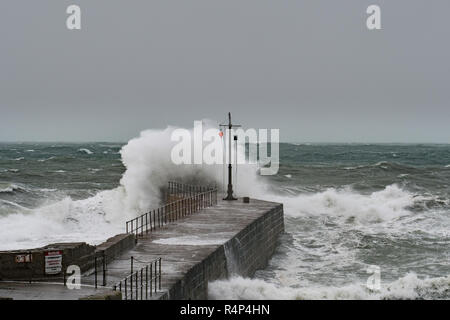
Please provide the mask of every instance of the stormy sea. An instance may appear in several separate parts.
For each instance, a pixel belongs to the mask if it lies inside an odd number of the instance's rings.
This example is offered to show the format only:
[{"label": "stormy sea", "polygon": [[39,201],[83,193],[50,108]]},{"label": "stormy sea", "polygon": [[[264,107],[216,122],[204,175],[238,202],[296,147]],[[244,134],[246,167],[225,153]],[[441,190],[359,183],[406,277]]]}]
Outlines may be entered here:
[{"label": "stormy sea", "polygon": [[[450,145],[426,144],[312,144],[280,143],[280,171],[274,176],[261,176],[252,168],[238,168],[236,190],[237,196],[250,196],[284,203],[286,233],[280,239],[278,248],[266,269],[258,271],[253,278],[243,278],[236,274],[232,278],[209,283],[209,297],[223,299],[450,299]],[[64,241],[84,241],[96,245],[111,236],[123,232],[125,221],[160,204],[160,191],[170,179],[194,179],[198,182],[215,181],[220,187],[223,183],[222,168],[189,167],[177,166],[170,162],[170,128],[163,130],[148,130],[126,143],[0,143],[0,250],[31,248]],[[367,285],[375,267],[379,274],[379,286],[374,288]]]}]

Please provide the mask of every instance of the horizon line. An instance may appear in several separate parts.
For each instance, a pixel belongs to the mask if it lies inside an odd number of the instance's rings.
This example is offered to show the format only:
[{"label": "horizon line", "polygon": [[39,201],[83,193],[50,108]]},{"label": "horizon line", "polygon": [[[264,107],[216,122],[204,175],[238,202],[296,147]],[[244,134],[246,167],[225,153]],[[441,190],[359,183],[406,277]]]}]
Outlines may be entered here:
[{"label": "horizon line", "polygon": [[[354,142],[346,141],[333,142],[331,141],[320,141],[316,142],[310,141],[280,141],[279,144],[364,144],[371,145],[376,144],[380,145],[385,144],[401,144],[405,145],[407,144],[411,145],[424,144],[431,144],[435,145],[439,144],[444,145],[449,145],[450,142],[423,142],[418,141],[414,142],[400,142],[396,141],[388,142],[364,142],[352,141]],[[118,144],[127,144],[131,139],[127,141],[116,141],[88,140],[82,141],[84,140],[74,141],[76,140],[58,141],[46,140],[38,141],[28,140],[6,141],[0,141],[0,144],[39,144],[56,143],[79,144],[99,143]]]}]

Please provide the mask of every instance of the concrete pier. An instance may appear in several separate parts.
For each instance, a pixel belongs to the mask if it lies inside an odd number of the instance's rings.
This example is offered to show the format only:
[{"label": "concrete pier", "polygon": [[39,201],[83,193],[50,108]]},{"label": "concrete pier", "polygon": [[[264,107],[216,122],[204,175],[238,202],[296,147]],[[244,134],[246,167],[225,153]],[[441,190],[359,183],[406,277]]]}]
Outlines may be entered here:
[{"label": "concrete pier", "polygon": [[[240,199],[236,201],[219,201],[217,205],[205,209],[153,231],[147,235],[139,238],[136,246],[130,250],[120,254],[107,265],[106,287],[99,287],[93,292],[92,287],[81,288],[77,293],[69,293],[73,298],[77,298],[99,294],[111,288],[121,280],[130,274],[130,260],[133,256],[134,271],[144,266],[149,262],[160,257],[162,258],[162,270],[161,291],[151,298],[156,299],[208,299],[208,282],[228,277],[232,273],[248,277],[253,275],[255,271],[266,266],[276,247],[278,237],[284,230],[283,208],[282,204],[253,199],[247,204]],[[11,291],[5,291],[5,284],[0,282],[0,297],[9,297],[16,298],[25,297],[19,294],[22,290],[16,290],[17,294]],[[83,283],[89,285],[94,284],[94,274],[83,278]],[[45,290],[35,299],[46,299]],[[63,290],[57,293],[64,296]]]}]

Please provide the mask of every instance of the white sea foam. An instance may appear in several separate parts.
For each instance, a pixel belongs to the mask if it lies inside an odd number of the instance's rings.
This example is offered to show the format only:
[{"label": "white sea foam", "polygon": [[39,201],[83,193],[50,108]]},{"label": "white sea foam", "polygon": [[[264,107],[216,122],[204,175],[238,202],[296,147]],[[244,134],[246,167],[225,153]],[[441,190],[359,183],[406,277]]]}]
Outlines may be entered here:
[{"label": "white sea foam", "polygon": [[[170,138],[175,127],[168,127],[163,130],[147,130],[142,132],[139,137],[132,139],[121,150],[122,161],[126,169],[118,188],[108,191],[103,191],[91,198],[75,201],[69,198],[55,203],[48,203],[33,210],[0,218],[0,248],[4,249],[47,244],[50,241],[61,241],[65,239],[80,240],[95,243],[123,230],[125,221],[160,204],[160,189],[166,186],[168,180],[174,179],[181,180],[186,179],[200,183],[207,181],[222,185],[222,165],[175,165],[171,160],[171,151],[174,144]],[[367,195],[362,195],[349,190],[340,190],[330,189],[321,193],[283,197],[272,195],[267,192],[267,186],[258,179],[256,166],[244,165],[239,167],[239,181],[236,188],[237,194],[263,198],[285,203],[287,215],[330,215],[355,218],[357,222],[364,223],[395,218],[409,214],[406,206],[413,204],[415,200],[413,196],[396,186],[389,186],[384,190]],[[206,121],[204,127],[216,127],[218,124],[211,124]]]},{"label": "white sea foam", "polygon": [[24,190],[25,189],[15,184],[8,184],[10,183],[4,184],[0,183],[0,193],[11,193],[15,191],[16,191]]},{"label": "white sea foam", "polygon": [[307,300],[316,299],[339,300],[356,299],[360,300],[369,299],[417,299],[448,298],[448,290],[450,286],[450,276],[434,278],[419,279],[415,273],[408,273],[403,277],[395,281],[388,283],[381,283],[380,291],[372,291],[367,288],[365,281],[356,282],[340,287],[314,286],[306,285],[298,287],[283,286],[258,279],[251,279],[239,277],[235,277],[229,280],[222,280],[209,283],[208,287],[210,299],[253,300],[276,300],[280,299],[289,300]]},{"label": "white sea foam", "polygon": [[[171,160],[171,151],[174,144],[170,138],[175,127],[169,127],[163,130],[147,130],[142,132],[139,137],[132,139],[120,151],[126,170],[120,182],[120,186],[113,190],[99,192],[93,197],[82,200],[73,200],[69,197],[64,200],[45,204],[38,208],[22,212],[14,210],[13,214],[0,217],[0,249],[14,249],[41,246],[51,242],[70,241],[84,241],[95,244],[111,236],[124,231],[124,222],[152,208],[156,208],[160,204],[161,188],[165,186],[170,179],[184,180],[189,179],[198,183],[209,182],[222,183],[222,165],[175,165]],[[246,170],[243,165],[239,173],[240,182],[236,191],[250,195],[256,192],[262,193],[257,181],[256,167],[252,167]],[[204,127],[217,127],[217,124],[210,124],[206,120]],[[79,149],[89,155],[90,150]]]},{"label": "white sea foam", "polygon": [[41,162],[45,162],[56,158],[53,156],[52,156],[48,158],[40,159],[37,161]]},{"label": "white sea foam", "polygon": [[[47,203],[39,208],[29,209],[11,202],[3,205],[14,208],[13,213],[0,218],[0,250],[36,247],[54,242],[81,241],[96,244],[115,234],[124,232],[124,222],[149,209],[157,207],[160,202],[160,190],[171,179],[181,180],[186,179],[199,183],[215,181],[220,186],[222,182],[222,166],[176,166],[170,159],[170,153],[174,143],[169,140],[174,127],[169,127],[164,130],[148,130],[141,133],[139,137],[131,140],[121,150],[122,161],[126,169],[117,189],[100,192],[93,197],[82,200],[64,199],[60,201]],[[448,238],[448,223],[443,223],[445,215],[429,220],[422,216],[416,217],[410,209],[424,199],[395,185],[391,185],[380,191],[364,194],[352,190],[331,188],[318,193],[296,194],[288,196],[279,196],[267,192],[267,186],[258,179],[255,166],[240,166],[236,193],[284,203],[286,219],[319,218],[324,221],[333,220],[336,224],[325,232],[311,235],[316,241],[321,235],[320,244],[323,248],[303,246],[303,254],[319,257],[324,262],[317,265],[336,265],[338,260],[346,262],[355,260],[355,247],[336,244],[342,242],[340,231],[346,228],[356,232],[345,235],[347,239],[357,232],[370,233],[380,229],[387,238],[390,232],[405,234],[417,231],[438,234]],[[413,274],[408,274],[398,280],[383,285],[380,293],[371,292],[365,288],[365,284],[350,280],[348,285],[337,287],[323,286],[300,281],[294,276],[274,283],[256,279],[235,278],[210,284],[210,296],[214,298],[279,299],[368,299],[428,297],[430,290],[439,293],[449,286],[449,277],[422,279]],[[221,244],[223,239],[219,236],[210,238],[189,238],[177,236],[163,240],[165,244],[190,245]],[[290,273],[299,270],[289,270],[312,262],[303,262],[297,251],[293,251],[289,263],[284,264]],[[386,166],[386,162],[379,162],[376,166]],[[420,229],[414,221],[421,219]]]},{"label": "white sea foam", "polygon": [[355,192],[348,188],[341,190],[330,188],[325,191],[311,194],[303,194],[292,197],[279,197],[275,196],[269,197],[274,200],[284,203],[286,208],[286,214],[294,217],[302,215],[325,215],[341,217],[346,219],[353,218],[358,222],[365,223],[390,220],[411,214],[407,207],[412,205],[421,199],[395,185],[391,185],[382,190],[366,195]]},{"label": "white sea foam", "polygon": [[82,148],[78,150],[79,152],[89,154],[89,155],[94,153],[90,150],[86,148]]},{"label": "white sea foam", "polygon": [[27,209],[20,207],[17,213],[0,218],[0,250],[5,250],[27,248],[42,246],[52,242],[71,241],[85,241],[96,244],[104,240],[111,235],[123,232],[123,224],[127,216],[121,216],[119,211],[120,201],[115,201],[120,193],[119,189],[102,192],[91,198],[75,201],[69,198],[34,209]]},{"label": "white sea foam", "polygon": [[[131,140],[121,149],[122,160],[126,170],[121,180],[121,184],[126,191],[127,196],[124,200],[125,206],[130,209],[139,212],[146,210],[159,201],[159,193],[161,188],[166,186],[168,180],[172,179],[197,181],[198,183],[215,182],[218,184],[222,184],[222,174],[223,170],[222,165],[175,165],[171,160],[171,151],[175,143],[171,141],[170,137],[175,127],[169,127],[164,130],[149,130],[142,132],[139,137]],[[256,174],[257,166],[247,165],[240,166],[239,177],[239,181],[236,192],[243,194],[263,194],[263,186],[258,182],[258,178]],[[204,127],[217,127],[217,124],[211,124],[210,121],[205,121]]]}]

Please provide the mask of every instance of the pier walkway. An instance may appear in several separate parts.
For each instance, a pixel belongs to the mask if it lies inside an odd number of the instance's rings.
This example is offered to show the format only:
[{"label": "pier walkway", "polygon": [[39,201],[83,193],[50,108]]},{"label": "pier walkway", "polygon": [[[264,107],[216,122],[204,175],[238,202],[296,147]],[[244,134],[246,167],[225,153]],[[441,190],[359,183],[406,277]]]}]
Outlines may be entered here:
[{"label": "pier walkway", "polygon": [[[14,299],[75,299],[101,293],[114,288],[123,279],[131,274],[131,257],[133,257],[133,270],[138,270],[153,260],[161,258],[161,291],[158,282],[152,284],[152,293],[156,284],[158,289],[150,298],[148,293],[137,294],[139,299],[207,299],[207,286],[209,281],[227,277],[231,271],[250,277],[257,269],[265,267],[275,249],[279,235],[284,229],[282,204],[252,199],[247,204],[240,199],[236,201],[218,201],[217,205],[203,209],[196,213],[168,224],[138,239],[137,245],[132,249],[123,253],[107,264],[106,271],[106,287],[100,286],[96,289],[84,286],[79,290],[69,290],[60,287],[40,284],[16,285],[16,290],[12,289],[12,283],[0,283],[0,297],[10,297]],[[94,285],[94,274],[83,277],[82,284],[87,285]],[[126,298],[130,298],[129,289]],[[122,287],[122,298],[124,294]]]}]

